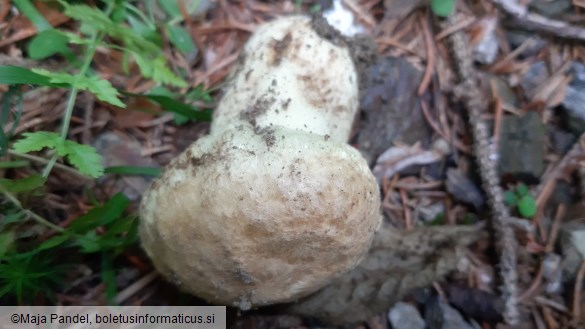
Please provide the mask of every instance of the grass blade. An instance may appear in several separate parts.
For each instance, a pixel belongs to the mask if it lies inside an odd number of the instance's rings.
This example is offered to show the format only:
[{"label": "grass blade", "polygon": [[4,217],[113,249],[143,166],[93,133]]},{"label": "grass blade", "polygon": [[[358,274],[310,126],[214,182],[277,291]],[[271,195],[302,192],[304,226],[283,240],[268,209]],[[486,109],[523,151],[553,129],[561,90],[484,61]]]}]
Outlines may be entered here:
[{"label": "grass blade", "polygon": [[114,166],[105,168],[105,174],[131,175],[150,176],[155,177],[160,175],[161,169],[158,167],[152,167],[130,166]]},{"label": "grass blade", "polygon": [[29,0],[13,0],[14,5],[35,25],[36,28],[39,32],[53,28],[44,17],[37,9]]}]

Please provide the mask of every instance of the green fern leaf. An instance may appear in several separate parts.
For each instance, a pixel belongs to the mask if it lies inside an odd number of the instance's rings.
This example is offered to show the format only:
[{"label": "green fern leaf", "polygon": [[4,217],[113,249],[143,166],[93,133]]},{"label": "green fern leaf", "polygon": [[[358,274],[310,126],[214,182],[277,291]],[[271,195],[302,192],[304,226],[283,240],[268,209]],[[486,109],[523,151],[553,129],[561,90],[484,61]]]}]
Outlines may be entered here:
[{"label": "green fern leaf", "polygon": [[64,144],[64,154],[59,154],[67,157],[68,161],[82,173],[94,178],[98,178],[104,174],[104,168],[102,164],[102,158],[97,152],[95,148],[88,145],[81,144],[68,140]]},{"label": "green fern leaf", "polygon": [[88,91],[92,93],[100,100],[122,108],[126,107],[124,103],[118,98],[119,94],[118,90],[113,87],[109,81],[100,78],[96,76],[89,77],[56,72],[52,72],[42,69],[32,69],[33,72],[47,77],[50,79],[50,83],[59,84],[63,84],[77,87],[78,89]]},{"label": "green fern leaf", "polygon": [[27,153],[33,151],[39,151],[44,148],[55,148],[61,141],[59,134],[53,132],[40,131],[36,132],[22,133],[24,137],[13,144],[12,149],[17,152],[23,153]]}]

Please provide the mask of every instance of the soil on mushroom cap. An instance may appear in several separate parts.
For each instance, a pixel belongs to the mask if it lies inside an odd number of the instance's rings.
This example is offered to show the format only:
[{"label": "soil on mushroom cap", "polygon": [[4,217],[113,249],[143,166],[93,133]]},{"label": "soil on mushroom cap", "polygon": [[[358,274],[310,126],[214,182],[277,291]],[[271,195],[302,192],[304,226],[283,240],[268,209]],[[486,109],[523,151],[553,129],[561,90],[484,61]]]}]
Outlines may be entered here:
[{"label": "soil on mushroom cap", "polygon": [[277,100],[274,96],[268,96],[266,93],[256,100],[253,106],[249,107],[240,114],[240,119],[249,122],[255,129],[257,126],[257,118],[265,114]]},{"label": "soil on mushroom cap", "polygon": [[347,47],[348,43],[347,39],[336,29],[331,26],[323,16],[318,15],[314,15],[311,20],[311,26],[318,35],[324,39],[329,41],[335,45],[341,47]]},{"label": "soil on mushroom cap", "polygon": [[274,53],[270,64],[274,66],[278,66],[280,63],[291,43],[292,39],[292,35],[290,31],[284,36],[284,38],[280,40],[274,40],[272,44],[272,49]]},{"label": "soil on mushroom cap", "polygon": [[359,35],[352,38],[345,37],[328,23],[324,17],[320,16],[314,16],[312,19],[312,27],[318,35],[338,46],[348,48],[358,75],[360,91],[361,95],[361,86],[363,85],[370,66],[377,61],[379,56],[375,42],[368,35]]}]

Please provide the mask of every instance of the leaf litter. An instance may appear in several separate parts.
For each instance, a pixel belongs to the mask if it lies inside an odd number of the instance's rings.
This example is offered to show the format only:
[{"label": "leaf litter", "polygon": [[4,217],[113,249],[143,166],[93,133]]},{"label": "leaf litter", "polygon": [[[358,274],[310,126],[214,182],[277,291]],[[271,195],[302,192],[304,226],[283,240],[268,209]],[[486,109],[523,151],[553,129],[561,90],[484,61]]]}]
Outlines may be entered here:
[{"label": "leaf litter", "polygon": [[[491,215],[481,206],[485,201],[470,151],[473,140],[461,105],[454,97],[456,82],[446,37],[461,30],[469,35],[482,81],[499,81],[480,85],[487,110],[482,119],[491,123],[494,147],[500,151],[511,149],[508,158],[531,158],[541,152],[537,160],[514,164],[513,170],[501,169],[502,188],[510,191],[523,182],[538,209],[532,218],[516,218],[535,230],[516,229],[519,243],[519,284],[523,319],[537,328],[577,327],[584,322],[583,279],[585,275],[582,247],[583,189],[585,178],[583,167],[583,110],[579,100],[584,97],[581,68],[585,59],[585,46],[563,38],[582,39],[582,27],[574,25],[584,6],[578,0],[540,21],[533,15],[547,15],[547,11],[532,11],[545,1],[536,1],[527,9],[513,1],[460,1],[457,6],[463,22],[449,29],[440,29],[426,4],[421,1],[340,1],[357,19],[377,45],[385,70],[417,70],[416,74],[377,80],[361,103],[366,118],[356,128],[354,140],[375,166],[384,196],[383,211],[387,221],[397,227],[415,229],[420,226],[466,224],[484,221]],[[254,27],[277,16],[328,10],[328,1],[218,1],[208,6],[206,11],[191,15],[181,10],[176,26],[190,36],[197,51],[190,47],[174,49],[173,41],[164,43],[164,53],[174,73],[180,72],[190,86],[177,92],[181,93],[200,85],[217,100],[221,86],[238,57],[238,52]],[[126,112],[91,97],[81,97],[72,116],[71,140],[91,144],[104,134],[114,134],[133,143],[120,143],[115,164],[162,166],[207,130],[207,123],[190,122],[177,127],[169,114],[160,115],[161,106],[147,100],[126,102]],[[444,298],[469,322],[493,329],[502,318],[497,259],[493,253],[493,241],[486,239],[477,241],[467,252],[466,265],[428,288],[431,292],[426,302],[406,293],[403,300],[418,308],[428,325],[432,325],[430,301],[437,296]],[[22,200],[27,207],[62,228],[67,228],[98,204],[106,204],[111,197],[128,188],[110,176],[83,184],[66,163],[59,163],[40,194],[31,193]],[[194,303],[202,302],[182,294],[157,278],[146,258],[134,244],[119,253],[116,274],[121,278],[129,267],[139,270],[117,287],[120,302],[132,304],[172,303],[179,297]],[[32,63],[26,57],[25,42],[39,33],[23,14],[7,10],[5,4],[0,5],[0,64],[59,70],[64,65],[62,56]],[[56,131],[65,106],[66,93],[60,90],[25,87],[21,115],[13,134]],[[120,52],[112,48],[98,51],[92,68],[115,87],[134,93],[146,93],[154,87],[147,68],[128,64]],[[57,303],[106,303],[106,277],[99,276],[101,262],[90,258],[72,265],[73,282],[66,287],[54,286]],[[289,319],[275,311],[268,310],[237,317],[234,327],[272,327],[275,323],[312,327],[317,326],[308,319]],[[21,179],[39,171],[51,152],[46,150],[28,156],[30,167],[0,170],[2,178]],[[46,20],[55,27],[75,32],[77,27],[73,20],[41,2],[35,3]],[[37,236],[48,242],[54,233],[28,222],[17,226],[14,240]],[[407,141],[400,139],[410,128],[399,127],[406,119],[430,132]],[[537,129],[527,128],[525,135],[514,122],[527,115],[544,128],[537,137],[532,136]],[[574,143],[565,154],[552,145],[553,131],[561,132]],[[13,213],[3,201],[3,224],[27,214]],[[387,328],[387,315],[377,316],[367,324]],[[416,93],[391,94],[400,83]],[[399,115],[391,116],[391,104],[402,104]],[[523,33],[535,29],[560,38]],[[430,222],[423,209],[439,209]],[[569,202],[556,197],[568,186]],[[189,102],[206,109],[208,104],[197,98]],[[366,128],[371,118],[386,125]],[[48,303],[41,295],[35,295],[34,304]],[[521,140],[512,149],[506,136]],[[94,231],[106,235],[108,222]],[[438,139],[449,146],[438,149],[433,147]],[[103,157],[112,159],[110,152],[100,148]],[[164,17],[164,10],[157,8],[154,16]],[[85,242],[86,250],[102,247]],[[3,161],[19,158],[13,151]],[[1,122],[5,131],[15,122]],[[132,215],[136,203],[131,203],[127,215]],[[556,21],[562,22],[556,30],[549,27]]]}]

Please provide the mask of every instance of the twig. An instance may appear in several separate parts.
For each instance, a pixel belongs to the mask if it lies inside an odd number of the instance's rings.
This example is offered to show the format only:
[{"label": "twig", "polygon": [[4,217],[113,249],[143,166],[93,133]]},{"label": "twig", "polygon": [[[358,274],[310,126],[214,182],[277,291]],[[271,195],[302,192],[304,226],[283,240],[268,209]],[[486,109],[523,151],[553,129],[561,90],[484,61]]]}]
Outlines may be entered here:
[{"label": "twig", "polygon": [[537,329],[547,329],[546,324],[545,324],[543,319],[536,308],[532,308],[531,312],[533,316],[535,324]]},{"label": "twig", "polygon": [[470,17],[455,26],[450,26],[446,29],[442,30],[441,32],[436,35],[435,40],[437,42],[448,36],[453,33],[466,28],[470,26],[477,21],[475,17]]},{"label": "twig", "polygon": [[91,134],[92,122],[93,122],[92,118],[94,110],[95,103],[95,99],[92,94],[88,94],[86,101],[87,102],[85,108],[84,114],[84,118],[82,134],[82,142],[89,145],[91,142]]},{"label": "twig", "polygon": [[550,307],[554,309],[559,312],[566,314],[569,314],[569,311],[567,307],[557,302],[544,297],[540,295],[533,298],[534,301],[540,305],[545,305]]},{"label": "twig", "polygon": [[417,55],[418,54],[414,50],[407,46],[399,42],[396,38],[390,37],[383,37],[376,39],[376,41],[379,45],[386,46],[392,46],[405,51],[408,52],[413,55]]},{"label": "twig", "polygon": [[[24,153],[20,153],[12,150],[8,150],[8,154],[18,157],[41,163],[46,164],[50,161],[46,159],[41,157],[29,154]],[[67,166],[60,163],[56,163],[55,166],[57,168],[85,179],[91,179],[87,176],[86,176],[75,169]]]},{"label": "twig", "polygon": [[581,300],[581,291],[583,287],[583,281],[585,278],[585,261],[583,261],[578,272],[576,279],[574,292],[573,299],[573,307],[572,311],[575,321],[581,321],[581,309],[582,305]]},{"label": "twig", "polygon": [[[431,127],[434,131],[447,141],[451,140],[449,136],[442,129],[436,121],[434,121],[429,111],[428,105],[425,101],[421,100],[420,103],[422,112],[427,122]],[[453,140],[453,144],[457,149],[463,153],[467,154],[471,153],[470,149],[464,144],[459,141],[458,139]]]},{"label": "twig", "polygon": [[566,208],[565,204],[560,204],[557,209],[552,227],[547,239],[546,247],[545,248],[545,252],[549,253],[553,252],[555,243],[556,243],[559,230],[562,220],[566,213]]},{"label": "twig", "polygon": [[403,204],[403,205],[405,220],[405,229],[408,230],[412,230],[413,228],[412,216],[411,215],[407,197],[404,188],[399,188],[401,200]]},{"label": "twig", "polygon": [[536,30],[540,31],[560,37],[565,38],[583,40],[585,41],[585,29],[580,27],[571,25],[565,22],[551,19],[534,13],[530,13],[525,7],[512,0],[491,0],[507,14],[513,18],[513,22],[525,29]]},{"label": "twig", "polygon": [[541,305],[542,312],[544,319],[546,323],[546,327],[550,329],[558,329],[559,327],[558,323],[555,319],[552,312],[551,308],[546,305]]},{"label": "twig", "polygon": [[422,31],[424,37],[424,41],[426,50],[426,59],[427,63],[422,81],[421,82],[418,89],[418,95],[421,96],[425,93],[431,80],[432,75],[434,70],[435,59],[435,55],[433,49],[433,45],[432,38],[430,34],[429,28],[426,16],[420,15],[420,27]]},{"label": "twig", "polygon": [[544,266],[541,264],[538,271],[536,276],[533,280],[531,284],[528,289],[525,290],[518,298],[519,302],[527,302],[530,297],[534,294],[540,286],[541,285],[544,271]]},{"label": "twig", "polygon": [[[472,129],[474,140],[474,153],[480,168],[480,173],[489,204],[493,213],[491,223],[495,231],[497,245],[500,255],[500,273],[503,283],[502,292],[505,302],[504,317],[508,324],[515,325],[519,323],[518,299],[518,288],[517,284],[518,278],[517,267],[517,243],[513,229],[509,223],[510,213],[505,204],[496,166],[494,150],[489,143],[489,136],[487,126],[481,118],[485,107],[486,101],[476,85],[476,72],[473,66],[473,61],[466,35],[462,31],[449,35],[450,47],[455,59],[460,84],[457,88],[456,92],[468,111],[469,121]],[[448,17],[445,28],[459,24],[458,20],[454,13]]]},{"label": "twig", "polygon": [[584,132],[575,143],[571,149],[565,155],[553,170],[546,174],[544,176],[541,180],[541,182],[536,188],[534,194],[537,200],[537,205],[542,206],[544,201],[546,201],[542,199],[549,196],[542,193],[545,191],[552,190],[557,179],[561,177],[571,165],[575,164],[579,157],[581,157],[584,155],[583,148],[581,144],[582,141],[585,141],[585,134]]},{"label": "twig", "polygon": [[122,291],[116,296],[115,301],[117,304],[121,304],[137,292],[145,287],[155,279],[158,277],[158,273],[153,271],[135,282]]},{"label": "twig", "polygon": [[502,123],[503,109],[502,105],[503,101],[498,93],[497,88],[495,81],[491,78],[490,84],[493,94],[495,101],[495,110],[494,108],[495,115],[494,119],[493,140],[494,145],[496,148],[495,152],[498,152],[499,140]]},{"label": "twig", "polygon": [[33,219],[38,223],[45,226],[50,228],[58,232],[63,232],[64,229],[44,218],[32,211],[24,208],[19,200],[2,185],[0,183],[0,193],[4,195],[11,203],[17,207],[22,211],[29,217]]},{"label": "twig", "polygon": [[376,25],[376,22],[369,12],[360,7],[360,5],[354,0],[342,0],[342,3],[350,10],[354,13],[356,18],[360,21],[361,21],[367,25],[369,29],[373,29]]}]

